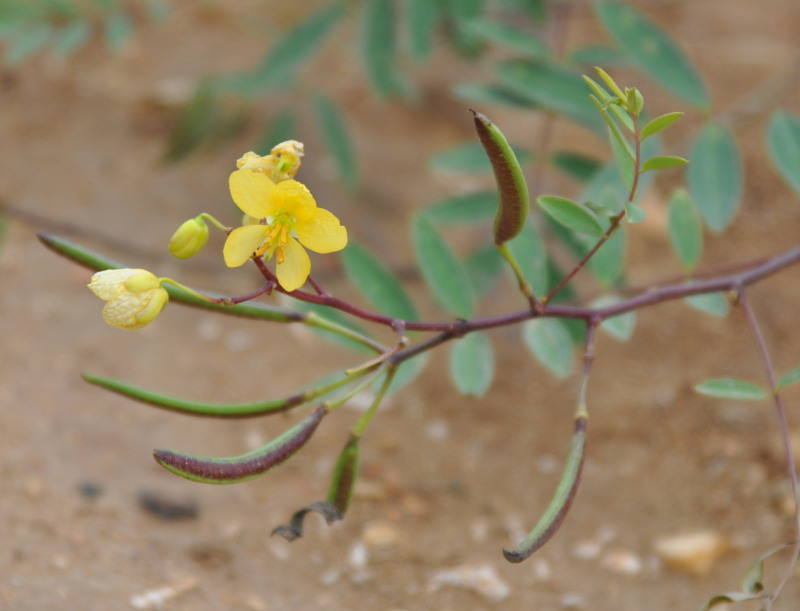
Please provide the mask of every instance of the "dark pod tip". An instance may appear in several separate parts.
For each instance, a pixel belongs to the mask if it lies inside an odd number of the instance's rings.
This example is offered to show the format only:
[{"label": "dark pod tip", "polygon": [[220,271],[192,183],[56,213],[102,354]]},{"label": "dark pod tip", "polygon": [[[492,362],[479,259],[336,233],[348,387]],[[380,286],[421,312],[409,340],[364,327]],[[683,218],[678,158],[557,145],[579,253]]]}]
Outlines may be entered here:
[{"label": "dark pod tip", "polygon": [[292,515],[289,525],[282,525],[277,527],[272,531],[272,535],[279,535],[291,542],[303,536],[303,525],[306,515],[310,512],[315,512],[321,514],[328,525],[343,518],[342,512],[336,507],[330,503],[325,501],[312,503],[296,512]]}]

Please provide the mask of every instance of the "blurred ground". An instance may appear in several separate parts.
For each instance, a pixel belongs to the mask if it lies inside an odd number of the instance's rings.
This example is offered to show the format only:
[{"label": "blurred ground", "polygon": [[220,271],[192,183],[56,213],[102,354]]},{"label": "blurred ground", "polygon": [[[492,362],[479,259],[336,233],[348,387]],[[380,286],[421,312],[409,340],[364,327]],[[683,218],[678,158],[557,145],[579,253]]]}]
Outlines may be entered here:
[{"label": "blurred ground", "polygon": [[[227,271],[213,251],[186,265],[171,260],[163,247],[176,225],[197,212],[231,213],[225,177],[254,138],[242,138],[168,168],[158,163],[171,116],[156,105],[161,91],[208,73],[253,65],[262,47],[245,18],[293,20],[292,10],[239,1],[222,4],[179,2],[174,18],[161,27],[146,25],[122,54],[113,57],[99,43],[65,65],[43,58],[3,77],[0,87],[3,102],[0,198],[43,222],[12,216],[0,255],[3,351],[0,355],[0,608],[13,610],[128,609],[134,596],[167,584],[192,586],[165,605],[169,610],[329,610],[581,609],[598,610],[695,609],[713,593],[737,589],[743,569],[760,553],[791,537],[790,520],[779,504],[785,489],[776,422],[767,404],[735,404],[698,397],[690,387],[707,376],[738,375],[758,380],[762,372],[739,312],[720,321],[671,303],[641,313],[635,337],[625,346],[600,337],[590,390],[589,454],[582,488],[564,528],[548,546],[524,565],[508,565],[499,553],[532,526],[552,493],[569,441],[576,379],[555,383],[520,347],[512,331],[492,335],[500,354],[496,384],[483,400],[460,397],[445,383],[446,351],[438,351],[419,383],[397,395],[371,428],[363,446],[363,485],[344,523],[328,528],[311,518],[306,538],[290,545],[269,535],[296,509],[325,495],[329,470],[356,412],[348,409],[328,420],[302,455],[262,479],[228,488],[191,484],[162,471],[149,456],[155,446],[213,455],[238,454],[287,428],[286,417],[232,423],[184,418],[123,400],[83,383],[83,371],[119,377],[165,392],[218,401],[245,401],[289,393],[352,358],[300,330],[231,320],[171,305],[147,330],[133,334],[106,327],[99,317],[101,305],[85,287],[90,274],[48,253],[33,236],[40,229],[57,230],[119,259],[213,290],[246,293],[257,279],[250,270]],[[433,66],[419,71],[423,94],[416,106],[381,102],[365,91],[351,44],[341,35],[307,76],[348,107],[365,186],[354,196],[338,188],[309,126],[299,128],[308,153],[302,172],[321,204],[337,212],[354,238],[375,248],[395,267],[411,267],[406,224],[411,212],[436,198],[471,187],[464,179],[427,173],[424,158],[471,136],[469,114],[446,96],[451,80],[478,73],[441,52]],[[797,61],[800,8],[795,0],[763,2],[636,2],[684,43],[708,78],[716,108],[727,109],[747,90]],[[800,206],[766,163],[760,118],[738,131],[747,164],[745,207],[735,228],[707,245],[708,266],[771,255],[798,243]],[[800,363],[797,329],[800,270],[794,267],[751,292],[779,371]],[[733,546],[703,578],[662,567],[652,552],[657,537],[703,529],[713,529]],[[632,234],[633,282],[674,276],[679,269],[655,227],[664,204],[657,188],[649,200],[653,221]],[[197,506],[198,518],[167,523],[142,510],[137,499],[143,490]],[[489,594],[447,584],[441,571],[472,566],[488,572]],[[569,27],[570,41],[599,39],[590,14],[577,14]],[[349,295],[332,258],[317,257],[318,268],[336,295]],[[577,131],[557,134],[584,150],[603,150]],[[778,608],[797,609],[800,587],[796,577]],[[518,142],[537,133],[533,120],[512,129]],[[797,113],[800,100],[795,82],[781,104]],[[681,104],[649,96],[657,111],[676,110]],[[797,429],[798,389],[785,393]],[[657,89],[643,80],[644,96]]]}]

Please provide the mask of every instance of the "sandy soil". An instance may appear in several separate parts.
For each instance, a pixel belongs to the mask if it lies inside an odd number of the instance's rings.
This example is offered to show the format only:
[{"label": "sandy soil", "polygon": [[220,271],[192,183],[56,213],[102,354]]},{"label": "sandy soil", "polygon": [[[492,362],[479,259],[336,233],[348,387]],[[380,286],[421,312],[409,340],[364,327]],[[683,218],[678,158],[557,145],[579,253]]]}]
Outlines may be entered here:
[{"label": "sandy soil", "polygon": [[[332,462],[358,412],[349,409],[328,420],[301,456],[262,479],[228,488],[191,484],[162,471],[149,456],[155,446],[213,455],[235,455],[281,432],[290,420],[282,417],[244,422],[193,420],[145,407],[90,387],[79,377],[85,372],[114,376],[170,393],[221,401],[246,401],[290,392],[353,359],[299,329],[250,323],[172,306],[148,329],[130,334],[102,324],[99,303],[85,288],[89,274],[41,248],[34,231],[56,230],[126,261],[204,288],[235,294],[256,286],[252,270],[227,271],[215,251],[183,265],[171,260],[164,246],[175,226],[200,210],[231,214],[225,179],[235,159],[258,139],[252,132],[173,167],[158,163],[173,115],[156,104],[164,87],[187,84],[205,73],[247,67],[257,60],[261,45],[244,18],[294,20],[291,8],[277,12],[243,0],[224,4],[182,3],[164,26],[145,25],[125,52],[113,57],[98,43],[67,64],[41,58],[2,76],[2,197],[21,214],[11,215],[0,254],[3,351],[0,360],[0,541],[0,608],[17,610],[128,609],[137,595],[164,586],[187,588],[164,606],[169,610],[449,609],[695,609],[712,594],[737,588],[743,571],[757,554],[791,537],[790,519],[777,501],[785,491],[777,429],[770,405],[714,401],[694,395],[691,385],[708,376],[737,375],[758,379],[762,370],[739,312],[723,320],[703,316],[677,303],[641,312],[635,337],[625,346],[600,337],[590,391],[591,423],[584,483],[568,521],[553,542],[524,565],[508,565],[499,553],[532,525],[548,501],[568,446],[576,379],[556,383],[522,350],[513,331],[492,335],[499,357],[496,385],[484,399],[462,398],[445,382],[446,352],[440,349],[420,381],[395,397],[364,439],[362,486],[345,522],[329,528],[312,518],[305,538],[291,545],[269,534],[296,509],[324,496]],[[471,187],[473,179],[430,174],[423,163],[430,154],[470,137],[469,114],[446,96],[449,82],[485,70],[465,67],[443,52],[430,68],[416,69],[424,94],[416,105],[382,102],[367,93],[346,36],[340,35],[306,77],[346,105],[360,158],[363,187],[354,195],[339,188],[310,126],[299,129],[309,148],[303,176],[324,206],[336,210],[357,240],[380,249],[389,264],[406,270],[411,264],[406,227],[411,212],[440,196]],[[782,71],[797,57],[800,11],[796,0],[705,2],[637,2],[685,43],[709,80],[716,108],[727,109],[748,89]],[[747,164],[745,206],[736,227],[707,245],[708,266],[766,256],[796,244],[800,222],[798,201],[767,167],[759,118],[738,131]],[[800,363],[796,326],[800,269],[792,269],[751,292],[778,369],[784,371]],[[732,545],[703,578],[662,566],[652,550],[655,538],[711,528]],[[649,200],[653,221],[634,234],[630,255],[634,284],[674,276],[679,270],[657,228],[664,197],[657,188]],[[196,517],[168,522],[141,508],[143,492],[196,508]],[[485,570],[483,592],[447,583],[445,570]],[[569,30],[572,42],[600,37],[590,16],[577,14]],[[334,293],[350,295],[332,257],[317,266]],[[536,133],[536,123],[498,112],[497,121],[516,121],[521,142]],[[590,151],[603,149],[576,132],[561,130],[558,136]],[[798,608],[800,583],[795,577],[779,608]],[[789,110],[800,111],[796,82],[781,99]],[[681,108],[673,100],[651,98],[657,111]],[[785,393],[790,406],[800,403],[799,389]],[[423,304],[418,279],[408,283]],[[657,90],[642,78],[644,95]]]}]

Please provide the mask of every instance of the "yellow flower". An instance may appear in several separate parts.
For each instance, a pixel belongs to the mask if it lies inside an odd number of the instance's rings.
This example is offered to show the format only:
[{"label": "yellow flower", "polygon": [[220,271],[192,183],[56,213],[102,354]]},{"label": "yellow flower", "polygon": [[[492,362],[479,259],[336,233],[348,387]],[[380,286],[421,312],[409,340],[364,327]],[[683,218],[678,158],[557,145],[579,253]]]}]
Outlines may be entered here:
[{"label": "yellow flower", "polygon": [[301,159],[304,155],[304,144],[294,140],[290,140],[280,143],[271,149],[271,155],[261,156],[253,152],[246,153],[236,162],[237,168],[253,170],[262,173],[276,183],[293,178],[301,164]]},{"label": "yellow flower", "polygon": [[168,301],[168,294],[161,284],[161,280],[150,272],[142,269],[115,269],[98,272],[93,275],[88,287],[97,296],[107,302],[102,311],[103,320],[110,325],[126,329],[136,330],[143,327],[156,318]]},{"label": "yellow flower", "polygon": [[318,207],[312,195],[304,185],[291,179],[275,183],[263,173],[244,168],[232,173],[229,180],[230,191],[234,202],[246,215],[259,220],[259,224],[247,224],[235,229],[229,234],[223,249],[224,260],[229,267],[238,267],[254,256],[264,256],[268,261],[274,255],[277,261],[276,273],[279,284],[287,291],[294,291],[305,283],[311,268],[310,260],[304,248],[320,253],[329,253],[343,249],[347,242],[347,231],[332,213]]}]

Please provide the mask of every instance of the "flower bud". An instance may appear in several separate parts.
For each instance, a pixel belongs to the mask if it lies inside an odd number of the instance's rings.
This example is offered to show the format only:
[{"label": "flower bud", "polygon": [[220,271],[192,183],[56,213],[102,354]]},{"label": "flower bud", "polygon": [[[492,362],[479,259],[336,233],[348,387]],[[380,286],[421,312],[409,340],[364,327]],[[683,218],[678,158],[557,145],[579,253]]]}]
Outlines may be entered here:
[{"label": "flower bud", "polygon": [[121,328],[135,330],[143,327],[156,318],[168,301],[169,296],[158,278],[149,271],[141,269],[115,269],[98,272],[93,275],[88,286],[93,293],[106,302],[102,312],[103,319],[110,325]]},{"label": "flower bud", "polygon": [[168,247],[169,251],[177,258],[182,259],[190,258],[196,254],[206,245],[209,235],[209,229],[201,215],[184,222],[173,235],[169,242]]}]

